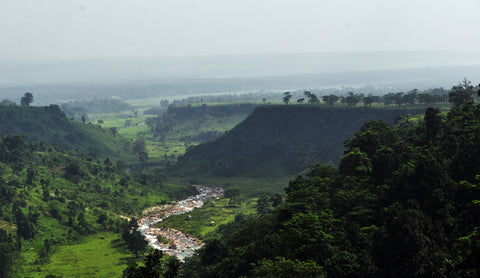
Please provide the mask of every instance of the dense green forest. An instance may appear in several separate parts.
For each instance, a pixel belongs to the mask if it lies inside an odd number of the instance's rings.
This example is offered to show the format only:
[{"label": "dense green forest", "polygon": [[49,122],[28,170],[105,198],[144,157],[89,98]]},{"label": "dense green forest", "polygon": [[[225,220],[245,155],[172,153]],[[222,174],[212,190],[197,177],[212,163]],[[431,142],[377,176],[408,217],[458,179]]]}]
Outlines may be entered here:
[{"label": "dense green forest", "polygon": [[[19,106],[5,101],[0,107],[0,277],[11,277],[94,276],[101,271],[100,257],[109,257],[104,261],[112,268],[102,273],[102,277],[122,274],[127,277],[477,277],[480,259],[478,227],[480,223],[480,106],[475,104],[477,89],[466,80],[448,91],[434,91],[429,103],[425,94],[413,90],[407,93],[386,94],[383,98],[348,93],[344,96],[325,95],[320,99],[312,92],[302,91],[303,101],[293,101],[294,93],[283,92],[283,105],[232,104],[199,103],[183,106],[169,105],[164,99],[161,109],[169,111],[155,117],[133,115],[141,125],[123,125],[122,133],[129,136],[127,141],[117,130],[70,119],[55,105],[44,107],[29,107],[34,97],[26,92]],[[135,220],[145,208],[165,204],[196,193],[192,187],[170,183],[166,180],[185,180],[212,181],[227,180],[224,199],[211,200],[207,206],[191,214],[194,219],[182,225],[185,216],[175,216],[162,224],[172,228],[184,228],[208,241],[204,247],[183,263],[160,252],[149,250]],[[182,142],[187,151],[173,167],[147,162],[152,143],[174,148],[171,142]],[[93,257],[85,266],[57,267],[57,263],[73,262],[79,258],[60,259],[76,252]],[[280,195],[267,180],[278,178],[287,180],[296,175]],[[451,111],[430,107],[425,110],[425,104],[444,104],[446,99],[452,104]],[[252,180],[256,190],[248,185],[227,184],[243,178]],[[215,219],[214,224],[204,223],[206,219]],[[115,122],[113,113],[107,121]]]},{"label": "dense green forest", "polygon": [[220,228],[217,239],[212,240],[195,256],[189,259],[184,268],[184,277],[430,277],[479,277],[480,245],[478,227],[480,223],[480,178],[480,106],[470,103],[455,106],[449,114],[443,116],[437,108],[427,108],[423,121],[409,127],[398,128],[384,121],[368,121],[344,144],[347,149],[338,168],[317,164],[311,167],[309,173],[292,180],[285,190],[286,196],[283,204],[267,199],[256,206],[263,215],[258,218],[237,217],[235,222]]},{"label": "dense green forest", "polygon": [[282,176],[296,174],[305,169],[312,163],[319,162],[336,165],[343,154],[343,141],[352,135],[365,121],[382,119],[392,123],[400,117],[410,114],[422,113],[423,108],[386,108],[352,107],[313,105],[269,105],[259,107],[246,119],[219,139],[189,149],[184,156],[180,157],[174,171],[180,175],[198,175],[211,174],[219,176]]}]

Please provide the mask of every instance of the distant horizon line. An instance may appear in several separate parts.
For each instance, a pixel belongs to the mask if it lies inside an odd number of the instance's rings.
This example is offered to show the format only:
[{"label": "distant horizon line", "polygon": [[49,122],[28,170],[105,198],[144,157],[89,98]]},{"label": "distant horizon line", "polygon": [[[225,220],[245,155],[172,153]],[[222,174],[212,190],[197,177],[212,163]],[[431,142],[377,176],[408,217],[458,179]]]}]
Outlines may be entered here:
[{"label": "distant horizon line", "polygon": [[82,57],[35,57],[13,58],[0,58],[0,62],[12,63],[35,62],[72,62],[95,61],[129,60],[160,59],[188,59],[234,57],[248,57],[263,56],[314,55],[323,55],[354,54],[387,54],[392,53],[399,54],[403,53],[408,54],[432,53],[441,54],[480,54],[480,51],[466,50],[456,51],[458,50],[362,50],[340,51],[335,51],[320,51],[296,52],[246,53],[232,53],[210,54],[193,54],[183,55],[179,54],[161,55],[148,55],[126,56]]},{"label": "distant horizon line", "polygon": [[22,86],[44,86],[83,85],[87,84],[96,85],[107,85],[140,83],[155,84],[167,81],[198,81],[231,80],[240,80],[244,79],[249,80],[258,80],[274,78],[300,78],[331,75],[359,73],[386,73],[401,72],[429,70],[436,70],[443,71],[448,69],[463,68],[474,68],[480,70],[480,63],[467,65],[463,64],[453,65],[442,65],[426,66],[410,67],[396,68],[374,69],[338,70],[340,71],[320,72],[298,73],[293,73],[266,75],[245,75],[241,76],[237,75],[227,76],[179,76],[161,77],[141,79],[124,79],[124,78],[80,80],[56,80],[34,81],[2,81],[0,78],[0,88],[4,88]]}]

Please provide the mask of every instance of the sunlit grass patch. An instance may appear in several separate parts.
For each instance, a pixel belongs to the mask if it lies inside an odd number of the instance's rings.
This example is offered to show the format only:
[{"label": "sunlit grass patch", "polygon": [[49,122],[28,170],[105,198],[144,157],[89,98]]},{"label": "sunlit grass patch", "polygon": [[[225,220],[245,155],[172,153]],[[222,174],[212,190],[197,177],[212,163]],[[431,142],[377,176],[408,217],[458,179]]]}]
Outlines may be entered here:
[{"label": "sunlit grass patch", "polygon": [[272,177],[228,177],[206,176],[190,176],[186,177],[179,177],[169,179],[173,182],[208,185],[212,185],[224,187],[226,189],[239,189],[244,196],[251,197],[257,197],[264,193],[284,193],[284,189],[288,186],[290,180],[294,179],[296,176]]},{"label": "sunlit grass patch", "polygon": [[[49,274],[61,277],[121,277],[123,271],[127,265],[127,259],[132,256],[120,236],[109,232],[105,232],[86,237],[81,243],[73,245],[56,247],[55,253],[50,256],[50,263],[43,265],[26,265],[24,271],[24,276],[33,277],[44,277]],[[34,256],[33,251],[27,255],[26,261],[31,260]]]},{"label": "sunlit grass patch", "polygon": [[[188,213],[179,215],[171,216],[158,224],[157,226],[177,229],[200,238],[205,238],[210,233],[214,231],[220,225],[234,221],[236,215],[241,214],[246,215],[255,213],[256,198],[245,198],[239,206],[229,206],[229,198],[222,198],[218,200],[214,199],[207,201],[202,208],[198,208]],[[186,220],[188,215],[192,216],[190,220]]]},{"label": "sunlit grass patch", "polygon": [[16,230],[16,226],[6,221],[2,220],[0,220],[0,230],[4,230],[12,232]]}]

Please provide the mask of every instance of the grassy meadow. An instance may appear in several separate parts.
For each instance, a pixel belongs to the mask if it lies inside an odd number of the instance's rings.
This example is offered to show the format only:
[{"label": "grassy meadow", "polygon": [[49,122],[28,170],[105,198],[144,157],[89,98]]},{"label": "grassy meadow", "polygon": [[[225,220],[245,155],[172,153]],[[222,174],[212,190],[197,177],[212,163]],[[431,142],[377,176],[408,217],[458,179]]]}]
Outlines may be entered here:
[{"label": "grassy meadow", "polygon": [[[199,118],[194,117],[176,121],[172,130],[161,136],[154,136],[146,122],[150,118],[155,118],[158,116],[142,114],[147,108],[152,108],[151,104],[160,102],[150,102],[144,101],[130,101],[135,109],[131,110],[127,110],[117,113],[101,113],[89,114],[88,117],[92,123],[98,124],[103,128],[116,128],[119,134],[133,142],[140,136],[146,141],[148,155],[147,164],[166,165],[170,165],[175,162],[178,157],[184,154],[187,148],[202,143],[195,138],[200,134],[211,132],[223,133],[231,129],[246,118],[246,114],[243,115],[235,114],[222,117],[206,116]],[[207,106],[220,106],[225,104],[208,103]],[[135,160],[128,163],[136,164]],[[193,105],[193,107],[199,107],[199,105]]]},{"label": "grassy meadow", "polygon": [[66,246],[60,246],[54,247],[55,251],[49,258],[47,263],[35,263],[39,261],[38,254],[32,246],[31,252],[25,252],[24,277],[34,277],[43,278],[49,275],[56,275],[52,277],[121,277],[123,271],[127,266],[127,260],[133,256],[119,235],[109,232],[99,233],[83,238],[81,242],[77,244]]},{"label": "grassy meadow", "polygon": [[[203,239],[208,238],[210,233],[211,233],[221,225],[234,221],[236,215],[242,214],[247,215],[256,213],[255,208],[256,202],[256,198],[252,198],[244,199],[239,206],[229,206],[229,198],[223,198],[219,199],[212,199],[206,202],[204,206],[201,208],[196,209],[189,213],[185,214],[171,216],[156,225],[159,227],[172,228],[180,230],[185,233],[190,234],[198,238]],[[191,220],[187,220],[188,215],[192,216]]]},{"label": "grassy meadow", "polygon": [[219,186],[228,189],[239,189],[244,196],[248,198],[258,196],[264,193],[284,193],[284,189],[288,186],[289,181],[293,179],[295,176],[273,177],[227,177],[205,176],[189,176],[187,177],[175,177],[169,178],[169,181],[181,184],[198,184],[210,186]]}]

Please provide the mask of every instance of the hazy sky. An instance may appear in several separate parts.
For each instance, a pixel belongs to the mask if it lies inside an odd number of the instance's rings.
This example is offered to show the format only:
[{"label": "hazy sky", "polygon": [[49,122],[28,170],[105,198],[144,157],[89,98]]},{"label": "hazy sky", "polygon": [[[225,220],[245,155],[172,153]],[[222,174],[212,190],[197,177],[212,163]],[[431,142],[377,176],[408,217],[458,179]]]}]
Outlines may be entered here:
[{"label": "hazy sky", "polygon": [[341,51],[426,50],[479,51],[480,0],[289,0],[134,0],[0,0],[0,60],[103,58],[118,57],[147,57],[190,56],[220,54],[240,54]]}]

